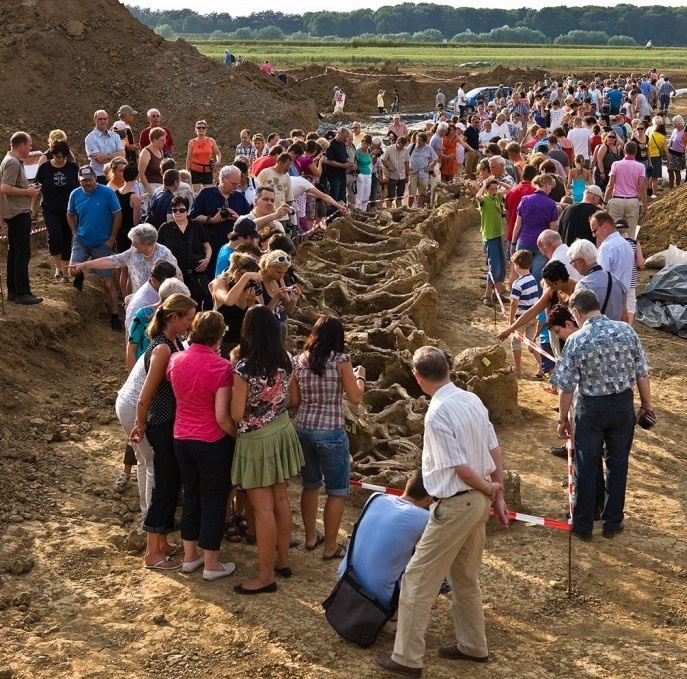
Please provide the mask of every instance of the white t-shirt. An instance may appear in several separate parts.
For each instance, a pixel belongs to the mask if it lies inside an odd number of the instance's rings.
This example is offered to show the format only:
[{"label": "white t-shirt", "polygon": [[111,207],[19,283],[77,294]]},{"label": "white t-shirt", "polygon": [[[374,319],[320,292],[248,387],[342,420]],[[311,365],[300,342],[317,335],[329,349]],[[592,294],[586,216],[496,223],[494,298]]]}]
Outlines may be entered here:
[{"label": "white t-shirt", "polygon": [[579,128],[572,128],[568,133],[567,137],[573,144],[575,157],[576,156],[581,154],[585,160],[589,160],[589,140],[592,135],[591,131],[585,127]]},{"label": "white t-shirt", "polygon": [[304,178],[299,176],[290,176],[294,200],[295,200],[307,192],[310,188],[315,188],[313,184]]},{"label": "white t-shirt", "polygon": [[561,126],[562,121],[566,114],[566,112],[561,108],[556,109],[551,107],[550,114],[550,130],[556,129],[556,128]]}]

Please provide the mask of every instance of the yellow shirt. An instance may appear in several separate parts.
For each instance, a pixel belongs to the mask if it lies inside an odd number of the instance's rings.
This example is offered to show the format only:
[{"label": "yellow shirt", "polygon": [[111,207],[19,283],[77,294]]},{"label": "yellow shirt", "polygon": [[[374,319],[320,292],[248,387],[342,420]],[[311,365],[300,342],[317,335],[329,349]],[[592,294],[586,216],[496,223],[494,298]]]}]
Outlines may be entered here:
[{"label": "yellow shirt", "polygon": [[658,132],[654,131],[648,138],[648,146],[649,156],[652,158],[659,157],[664,147],[665,140],[665,136]]}]

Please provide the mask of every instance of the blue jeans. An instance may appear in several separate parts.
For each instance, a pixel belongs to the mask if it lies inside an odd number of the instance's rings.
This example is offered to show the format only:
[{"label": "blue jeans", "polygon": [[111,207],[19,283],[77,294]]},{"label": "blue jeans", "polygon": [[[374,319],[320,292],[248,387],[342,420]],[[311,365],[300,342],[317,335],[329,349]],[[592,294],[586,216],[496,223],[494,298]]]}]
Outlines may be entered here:
[{"label": "blue jeans", "polygon": [[575,423],[576,497],[573,515],[573,526],[580,534],[591,535],[593,527],[597,479],[600,461],[604,457],[606,468],[604,505],[601,518],[603,530],[616,530],[623,521],[629,455],[634,435],[635,418],[632,389],[618,394],[592,397],[579,395],[575,410]]},{"label": "blue jeans", "polygon": [[[501,237],[484,240],[484,246],[486,251],[488,264],[493,278],[493,282],[498,283],[502,283],[505,279],[506,269],[503,242]],[[491,279],[487,274],[487,284],[493,283]]]},{"label": "blue jeans", "polygon": [[349,446],[349,439],[343,427],[335,430],[315,430],[295,428],[302,446],[305,462],[304,466],[301,471],[303,489],[316,489],[322,487],[324,477],[325,490],[328,495],[345,496],[349,494],[350,467]]},{"label": "blue jeans", "polygon": [[519,240],[516,246],[517,251],[522,249],[527,250],[533,255],[533,262],[531,270],[532,276],[536,279],[537,283],[541,284],[542,275],[541,274],[543,268],[548,261],[547,257],[540,252],[537,248],[524,247]]},{"label": "blue jeans", "polygon": [[181,522],[181,536],[183,540],[198,541],[199,547],[215,551],[220,549],[225,526],[226,505],[231,486],[231,468],[234,446],[233,440],[228,435],[215,442],[175,439],[174,446],[184,490],[184,499]]}]

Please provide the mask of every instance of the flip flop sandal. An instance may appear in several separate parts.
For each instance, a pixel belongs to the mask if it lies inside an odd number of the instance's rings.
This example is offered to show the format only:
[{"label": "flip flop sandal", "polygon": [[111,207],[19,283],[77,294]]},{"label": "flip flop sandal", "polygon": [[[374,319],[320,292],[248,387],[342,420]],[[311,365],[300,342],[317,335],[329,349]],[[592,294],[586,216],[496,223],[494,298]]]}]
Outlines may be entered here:
[{"label": "flip flop sandal", "polygon": [[182,563],[171,559],[168,557],[152,565],[146,565],[145,568],[149,570],[175,570],[181,567]]},{"label": "flip flop sandal", "polygon": [[306,551],[314,551],[319,545],[323,544],[325,540],[325,535],[318,531],[316,533],[316,540],[315,544],[311,545],[305,544],[304,547]]},{"label": "flip flop sandal", "polygon": [[233,523],[236,528],[239,532],[243,538],[249,531],[249,524],[247,519],[245,515],[235,515],[233,518]]},{"label": "flip flop sandal", "polygon": [[168,545],[172,548],[171,549],[170,551],[165,553],[167,557],[170,557],[178,555],[183,553],[184,549],[183,545],[177,545],[173,544],[175,545]]},{"label": "flip flop sandal", "polygon": [[227,524],[226,529],[224,533],[224,539],[231,543],[237,543],[242,541],[244,536],[240,531],[235,525],[230,523],[231,524]]},{"label": "flip flop sandal", "polygon": [[322,560],[326,561],[338,559],[342,559],[346,554],[346,549],[343,544],[338,544],[337,549],[332,555],[328,556],[322,555]]},{"label": "flip flop sandal", "polygon": [[513,365],[509,365],[509,371],[518,377],[518,378],[521,377],[521,373],[520,373],[516,371],[514,366]]},{"label": "flip flop sandal", "polygon": [[546,392],[552,394],[557,394],[558,392],[557,388],[552,385],[548,384],[541,389]]}]

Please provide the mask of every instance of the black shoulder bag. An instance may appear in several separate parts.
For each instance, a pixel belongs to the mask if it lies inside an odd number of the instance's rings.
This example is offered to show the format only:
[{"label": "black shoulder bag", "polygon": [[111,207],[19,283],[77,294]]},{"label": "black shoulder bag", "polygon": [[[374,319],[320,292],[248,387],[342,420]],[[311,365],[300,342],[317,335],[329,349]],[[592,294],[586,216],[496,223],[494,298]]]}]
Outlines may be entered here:
[{"label": "black shoulder bag", "polygon": [[327,599],[322,603],[327,621],[341,637],[364,648],[371,646],[382,628],[391,617],[396,609],[399,595],[399,586],[397,582],[391,602],[388,606],[381,603],[377,598],[362,587],[355,576],[352,561],[353,551],[357,530],[370,504],[382,493],[376,493],[370,497],[355,525],[348,547],[346,570]]}]

